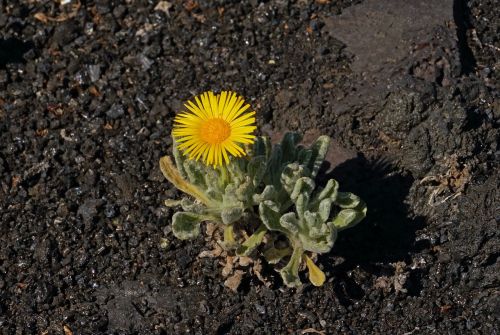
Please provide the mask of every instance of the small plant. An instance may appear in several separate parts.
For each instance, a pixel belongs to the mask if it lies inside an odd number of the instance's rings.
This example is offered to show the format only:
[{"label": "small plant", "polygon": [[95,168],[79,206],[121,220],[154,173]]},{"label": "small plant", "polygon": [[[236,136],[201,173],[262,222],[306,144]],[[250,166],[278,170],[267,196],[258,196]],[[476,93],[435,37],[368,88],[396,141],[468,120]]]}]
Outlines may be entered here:
[{"label": "small plant", "polygon": [[201,221],[212,221],[225,225],[225,237],[228,244],[234,244],[234,237],[232,233],[232,224],[241,219],[247,211],[266,195],[259,194],[266,167],[266,150],[268,146],[263,139],[256,142],[250,157],[245,157],[249,148],[255,141],[255,136],[251,134],[255,129],[255,112],[245,113],[249,106],[244,104],[244,100],[231,92],[223,92],[217,96],[210,92],[206,92],[199,97],[195,97],[196,105],[190,101],[184,106],[190,111],[181,113],[173,120],[176,123],[172,132],[174,143],[173,153],[175,160],[175,166],[168,155],[160,159],[160,167],[165,177],[177,188],[193,198],[185,197],[181,201],[167,200],[166,206],[181,206],[183,211],[175,213],[172,219],[173,234],[180,239],[191,239],[199,235]]},{"label": "small plant", "polygon": [[268,252],[273,262],[292,252],[288,264],[280,272],[285,284],[292,287],[301,285],[298,272],[301,261],[305,260],[309,273],[309,279],[315,286],[321,286],[324,282],[325,276],[321,271],[305,253],[308,252],[320,254],[329,252],[334,244],[338,231],[351,227],[363,219],[366,214],[366,205],[356,196],[350,193],[338,192],[338,183],[331,178],[323,189],[315,190],[315,181],[308,177],[301,177],[289,185],[293,187],[289,195],[294,205],[283,213],[279,204],[270,200],[263,201],[259,206],[259,213],[261,219],[269,230],[281,233],[287,237],[290,247],[287,252],[281,251]]},{"label": "small plant", "polygon": [[282,258],[289,258],[288,263],[280,271],[285,284],[292,287],[300,286],[299,271],[302,263],[309,269],[309,279],[315,286],[321,286],[325,280],[325,274],[312,262],[315,255],[329,252],[334,244],[338,231],[354,226],[365,217],[367,208],[364,202],[355,195],[338,191],[339,185],[334,179],[329,180],[323,188],[316,186],[316,177],[325,158],[330,140],[327,136],[321,136],[308,148],[300,145],[301,137],[298,133],[286,133],[281,142],[272,146],[268,138],[251,135],[255,129],[255,112],[247,113],[248,105],[244,105],[244,100],[232,92],[223,92],[216,96],[210,91],[195,98],[196,104],[189,102],[185,105],[189,112],[182,112],[176,118],[172,133],[174,140],[173,153],[175,164],[169,156],[161,157],[160,166],[165,177],[177,188],[188,195],[179,200],[168,199],[165,204],[170,207],[179,206],[183,209],[172,216],[173,234],[180,239],[191,239],[200,235],[200,222],[211,221],[224,227],[224,248],[233,249],[238,256],[252,256],[258,248],[269,263],[278,264]]},{"label": "small plant", "polygon": [[173,153],[176,164],[174,165],[170,157],[166,156],[161,158],[160,165],[163,174],[174,186],[191,197],[184,197],[180,200],[167,200],[165,204],[169,206],[181,206],[183,210],[174,214],[173,219],[173,232],[179,239],[189,239],[197,237],[200,232],[200,222],[205,221],[212,221],[226,226],[226,235],[231,243],[232,235],[232,224],[242,219],[245,214],[251,213],[251,208],[267,197],[262,193],[263,189],[262,185],[266,164],[266,156],[256,145],[251,157],[244,159],[240,158],[232,159],[232,163],[224,167],[214,168],[197,161],[191,160],[179,153],[176,145],[174,145]]}]

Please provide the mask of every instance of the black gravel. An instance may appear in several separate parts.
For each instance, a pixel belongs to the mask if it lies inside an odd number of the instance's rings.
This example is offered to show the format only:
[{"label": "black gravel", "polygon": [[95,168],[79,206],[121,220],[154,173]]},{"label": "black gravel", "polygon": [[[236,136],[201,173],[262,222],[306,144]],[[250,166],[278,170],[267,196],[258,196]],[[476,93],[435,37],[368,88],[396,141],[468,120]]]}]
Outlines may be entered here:
[{"label": "black gravel", "polygon": [[[304,334],[314,330],[329,334],[499,334],[499,157],[499,93],[500,7],[492,0],[420,0],[409,3],[397,0],[333,1],[99,1],[22,1],[0,0],[0,334]],[[367,219],[355,228],[342,233],[331,254],[320,257],[319,262],[329,279],[321,289],[306,285],[300,290],[287,289],[270,267],[262,269],[270,287],[246,273],[237,293],[225,288],[220,259],[196,257],[209,247],[203,238],[185,243],[174,238],[170,229],[172,211],[162,205],[164,199],[179,194],[160,175],[158,159],[171,151],[171,121],[185,99],[208,90],[232,89],[244,95],[257,111],[260,132],[273,134],[286,130],[328,134],[334,138],[329,175],[339,179],[342,188],[363,196],[370,210]]]}]

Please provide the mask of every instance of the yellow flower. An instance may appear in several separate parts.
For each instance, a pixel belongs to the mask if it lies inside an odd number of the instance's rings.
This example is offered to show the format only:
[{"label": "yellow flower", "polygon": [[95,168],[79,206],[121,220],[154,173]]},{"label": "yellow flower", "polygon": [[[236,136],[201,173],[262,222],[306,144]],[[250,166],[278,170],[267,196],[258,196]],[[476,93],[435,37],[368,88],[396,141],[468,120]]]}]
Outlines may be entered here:
[{"label": "yellow flower", "polygon": [[195,103],[188,101],[185,105],[188,111],[181,112],[175,118],[172,134],[180,150],[191,159],[199,160],[201,158],[206,165],[221,166],[225,163],[229,163],[228,153],[233,156],[240,157],[246,154],[241,144],[253,144],[255,137],[252,132],[256,129],[255,122],[255,111],[247,112],[250,105],[245,103],[244,99],[233,92],[223,91],[217,96],[210,90],[194,98]]}]

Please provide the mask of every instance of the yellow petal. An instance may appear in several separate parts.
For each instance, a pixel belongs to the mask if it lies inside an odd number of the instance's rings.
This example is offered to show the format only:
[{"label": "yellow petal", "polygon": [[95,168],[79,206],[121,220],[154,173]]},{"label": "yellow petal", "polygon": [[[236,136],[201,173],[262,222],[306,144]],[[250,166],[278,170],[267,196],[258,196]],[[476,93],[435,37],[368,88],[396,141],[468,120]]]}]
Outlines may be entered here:
[{"label": "yellow petal", "polygon": [[318,267],[314,264],[314,263],[308,256],[304,255],[305,261],[306,261],[306,265],[309,271],[309,279],[311,283],[315,286],[321,286],[325,283],[326,277],[323,271]]}]

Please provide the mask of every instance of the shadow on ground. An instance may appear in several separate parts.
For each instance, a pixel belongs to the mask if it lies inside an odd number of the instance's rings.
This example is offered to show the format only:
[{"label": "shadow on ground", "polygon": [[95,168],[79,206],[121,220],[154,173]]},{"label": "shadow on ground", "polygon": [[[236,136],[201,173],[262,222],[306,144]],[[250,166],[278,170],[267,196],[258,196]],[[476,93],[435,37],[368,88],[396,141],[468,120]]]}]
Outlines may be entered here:
[{"label": "shadow on ground", "polygon": [[473,72],[477,66],[476,60],[467,40],[467,31],[473,28],[472,24],[470,22],[470,10],[465,0],[454,0],[453,5],[453,15],[455,24],[457,28],[457,44],[459,51],[460,62],[462,66],[461,72],[467,75]]},{"label": "shadow on ground", "polygon": [[6,39],[0,39],[0,69],[11,63],[24,63],[26,62],[23,55],[34,47],[33,42],[24,42],[18,39],[14,38],[10,38]]},{"label": "shadow on ground", "polygon": [[[392,263],[405,261],[411,262],[410,253],[415,251],[421,247],[415,241],[416,231],[424,227],[424,217],[414,216],[410,213],[408,206],[405,202],[410,188],[414,180],[409,174],[400,174],[385,160],[370,161],[361,155],[357,157],[349,160],[335,167],[330,172],[324,173],[319,177],[323,180],[333,178],[339,181],[341,191],[348,191],[357,194],[367,203],[368,209],[367,217],[355,227],[340,233],[337,242],[328,258],[335,258],[323,263],[325,267],[336,279],[335,290],[339,298],[345,297],[344,302],[348,303],[349,299],[361,299],[364,295],[363,290],[348,273],[359,266],[369,273],[376,275],[392,275],[394,271]],[[341,264],[335,265],[335,259],[345,259]]]}]

